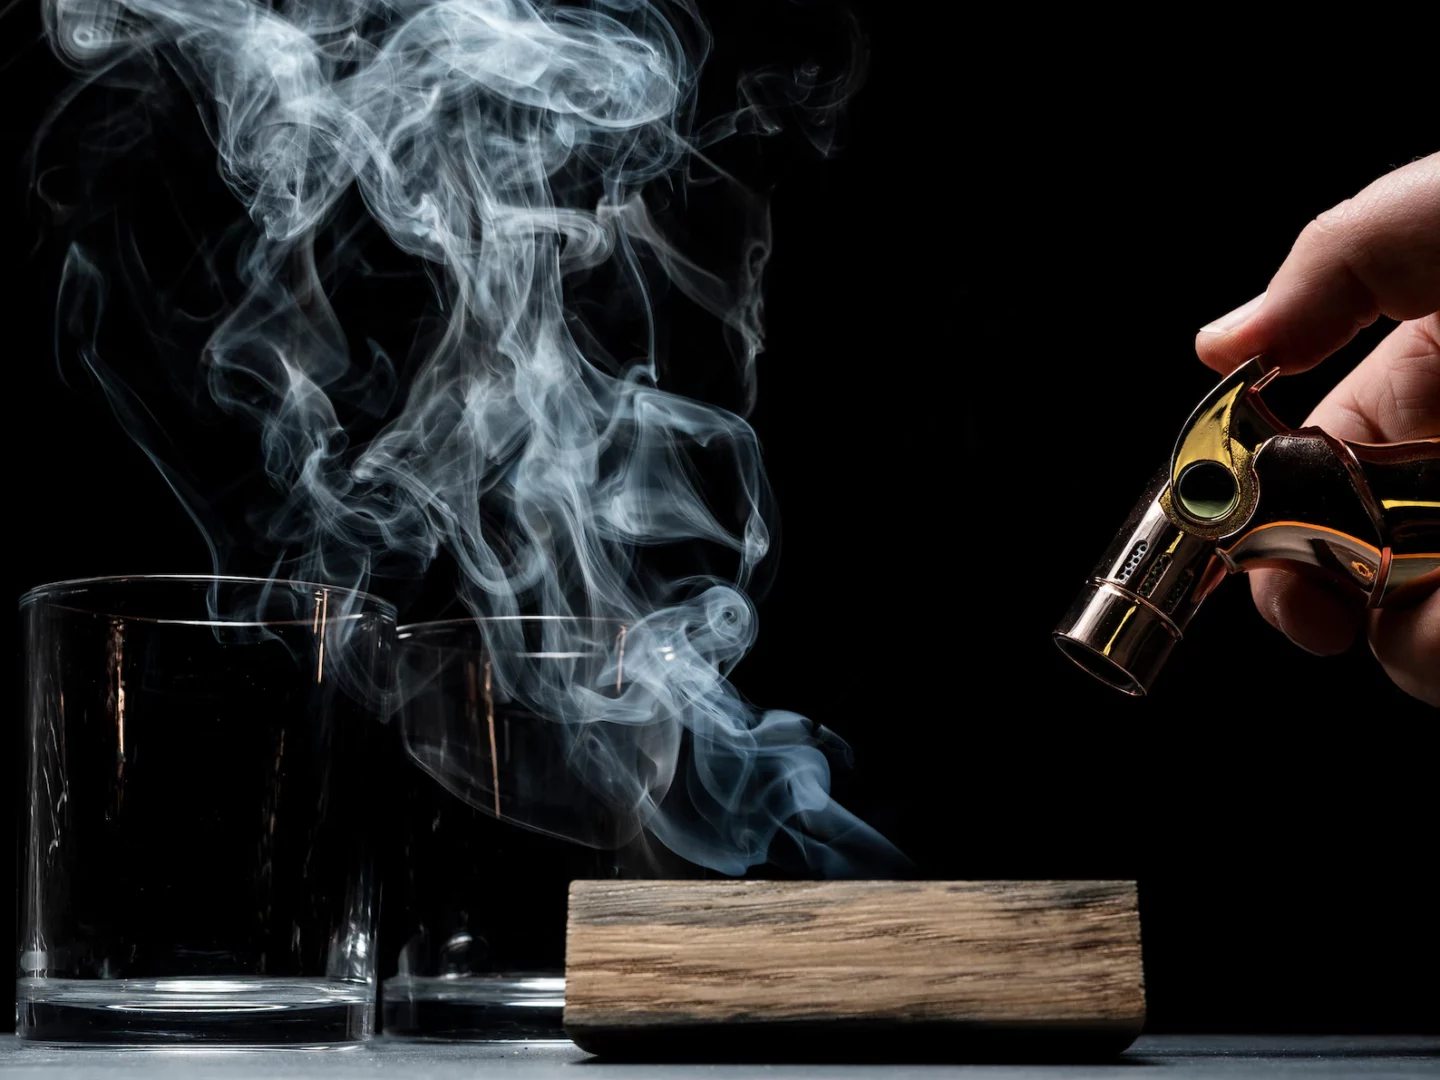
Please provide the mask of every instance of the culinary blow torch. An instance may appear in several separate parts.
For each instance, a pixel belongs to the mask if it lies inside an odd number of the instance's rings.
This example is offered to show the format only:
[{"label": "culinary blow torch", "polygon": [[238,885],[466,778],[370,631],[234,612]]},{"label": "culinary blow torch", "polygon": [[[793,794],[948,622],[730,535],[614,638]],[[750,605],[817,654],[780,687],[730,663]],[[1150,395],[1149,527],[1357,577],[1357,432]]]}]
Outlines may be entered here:
[{"label": "culinary blow torch", "polygon": [[1261,358],[1254,358],[1233,371],[1198,405],[1181,431],[1169,463],[1159,471],[1055,631],[1054,641],[1073,662],[1108,684],[1136,697],[1147,693],[1202,602],[1227,575],[1265,567],[1302,567],[1342,582],[1373,607],[1411,602],[1440,585],[1440,437],[1382,445],[1343,441],[1314,426],[1292,430],[1275,418],[1260,395],[1278,370]]}]

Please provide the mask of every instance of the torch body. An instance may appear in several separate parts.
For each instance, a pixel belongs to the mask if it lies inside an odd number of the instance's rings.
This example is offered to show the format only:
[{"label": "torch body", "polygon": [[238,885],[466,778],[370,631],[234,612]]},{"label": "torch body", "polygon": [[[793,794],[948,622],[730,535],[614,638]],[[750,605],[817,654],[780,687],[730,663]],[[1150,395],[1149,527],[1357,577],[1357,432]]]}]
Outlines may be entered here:
[{"label": "torch body", "polygon": [[1179,436],[1170,461],[1156,475],[1053,634],[1059,648],[1082,668],[1116,688],[1136,696],[1147,693],[1202,602],[1228,574],[1263,567],[1296,567],[1325,576],[1355,591],[1370,607],[1411,602],[1440,585],[1440,438],[1376,446],[1342,441],[1317,428],[1289,430],[1265,408],[1259,392],[1276,372],[1257,358],[1227,377],[1196,409]]}]

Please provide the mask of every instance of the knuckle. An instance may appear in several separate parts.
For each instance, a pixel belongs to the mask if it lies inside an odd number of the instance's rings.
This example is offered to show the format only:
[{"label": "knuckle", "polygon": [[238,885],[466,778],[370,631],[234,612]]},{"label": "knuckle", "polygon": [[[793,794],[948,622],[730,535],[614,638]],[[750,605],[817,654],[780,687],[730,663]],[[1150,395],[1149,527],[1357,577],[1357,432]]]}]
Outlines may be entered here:
[{"label": "knuckle", "polygon": [[1334,403],[1335,418],[1331,425],[1341,437],[1361,442],[1383,442],[1382,430],[1372,417],[1373,409],[1361,400],[1354,386],[1343,384],[1344,390]]},{"label": "knuckle", "polygon": [[1385,398],[1384,406],[1390,421],[1388,428],[1394,431],[1396,439],[1428,437],[1437,433],[1437,426],[1440,422],[1440,354],[1427,352],[1400,357],[1383,383]]},{"label": "knuckle", "polygon": [[1365,208],[1357,199],[1348,199],[1315,216],[1303,229],[1295,246],[1296,250],[1317,261],[1334,265],[1351,276],[1363,280],[1366,275],[1369,253],[1364,245],[1357,240],[1365,234]]},{"label": "knuckle", "polygon": [[1416,331],[1428,343],[1429,360],[1436,364],[1437,378],[1440,378],[1440,310],[1425,316],[1415,321]]},{"label": "knuckle", "polygon": [[1307,226],[1305,231],[1311,234],[1314,238],[1333,241],[1345,241],[1352,230],[1359,211],[1356,199],[1347,199],[1316,216]]},{"label": "knuckle", "polygon": [[[1383,216],[1377,216],[1369,200],[1358,197],[1346,200],[1316,216],[1303,230],[1296,246],[1308,263],[1327,267],[1349,281],[1357,292],[1372,298],[1394,294],[1396,283],[1406,279],[1402,254],[1389,236]],[[1368,325],[1381,313],[1378,304],[1357,319],[1355,330]]]}]

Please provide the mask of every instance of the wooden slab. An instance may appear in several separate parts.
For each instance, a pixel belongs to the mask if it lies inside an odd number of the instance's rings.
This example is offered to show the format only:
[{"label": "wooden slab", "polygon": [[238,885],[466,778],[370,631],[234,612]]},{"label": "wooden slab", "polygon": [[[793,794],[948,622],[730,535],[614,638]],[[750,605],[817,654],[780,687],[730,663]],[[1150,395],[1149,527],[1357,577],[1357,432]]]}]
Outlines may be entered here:
[{"label": "wooden slab", "polygon": [[1132,882],[934,882],[576,881],[570,889],[567,940],[565,1031],[591,1053],[634,1058],[922,1058],[954,1060],[1107,1056],[1122,1051],[1140,1033],[1145,1010],[1137,897]]}]

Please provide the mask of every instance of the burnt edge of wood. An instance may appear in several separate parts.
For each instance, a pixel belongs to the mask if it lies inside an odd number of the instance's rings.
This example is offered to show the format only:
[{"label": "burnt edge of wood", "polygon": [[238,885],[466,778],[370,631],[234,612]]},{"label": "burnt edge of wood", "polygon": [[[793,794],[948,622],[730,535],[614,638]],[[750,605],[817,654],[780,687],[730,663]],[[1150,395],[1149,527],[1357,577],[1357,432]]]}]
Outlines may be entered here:
[{"label": "burnt edge of wood", "polygon": [[658,1024],[635,1027],[595,1027],[566,1023],[565,1034],[585,1052],[611,1060],[683,1062],[888,1063],[1005,1063],[1012,1064],[1105,1061],[1122,1055],[1142,1032],[1143,1018],[1131,1021],[981,1024],[952,1021],[797,1021]]},{"label": "burnt edge of wood", "polygon": [[[815,921],[816,913],[795,911],[813,896],[822,904],[859,899],[875,893],[949,895],[965,900],[1002,900],[1013,914],[1042,909],[1046,912],[1077,912],[1118,903],[1132,907],[1137,903],[1134,880],[944,881],[749,881],[582,880],[572,881],[567,902],[567,926],[621,926],[625,924],[673,926],[760,926]],[[666,898],[682,900],[666,908],[615,909],[616,900]],[[690,907],[694,896],[714,896],[713,906]],[[756,912],[755,904],[780,904],[768,914]]]},{"label": "burnt edge of wood", "polygon": [[[1048,910],[1080,910],[1116,900],[1134,904],[1138,887],[1133,879],[1056,879],[979,881],[915,880],[852,880],[782,881],[739,879],[703,880],[624,879],[572,880],[568,891],[569,921],[582,925],[649,924],[658,920],[654,910],[626,911],[593,908],[590,904],[624,894],[716,893],[728,903],[738,900],[766,902],[771,896],[799,900],[814,892],[824,901],[827,893],[860,894],[881,890],[896,893],[947,893],[966,898],[1002,898],[1017,911],[1033,908]],[[696,908],[676,907],[666,910],[662,922],[668,925],[704,924],[723,925],[724,909],[715,907]],[[742,917],[746,926],[756,925],[754,910],[746,910]]]}]

